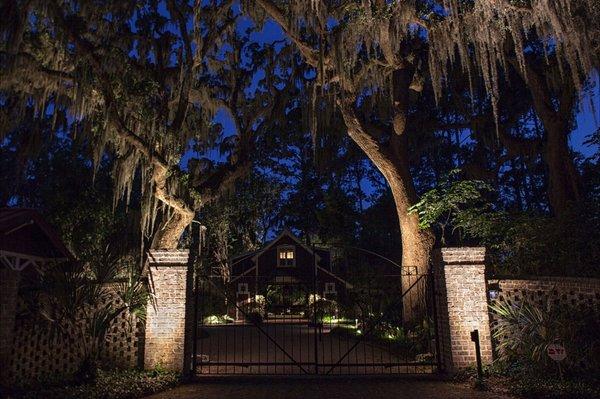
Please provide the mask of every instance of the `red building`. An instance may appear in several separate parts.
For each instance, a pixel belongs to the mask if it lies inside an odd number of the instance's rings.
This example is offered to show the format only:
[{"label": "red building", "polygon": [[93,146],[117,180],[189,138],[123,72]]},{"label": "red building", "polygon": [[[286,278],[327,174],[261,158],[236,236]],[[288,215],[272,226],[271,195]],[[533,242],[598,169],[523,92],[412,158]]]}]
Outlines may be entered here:
[{"label": "red building", "polygon": [[[314,248],[305,244],[292,233],[286,229],[277,237],[259,250],[237,256],[230,260],[230,290],[235,292],[235,296],[238,308],[248,304],[256,303],[262,307],[261,300],[267,308],[265,312],[272,316],[284,314],[302,316],[306,307],[311,301],[325,298],[333,301],[345,293],[351,286],[346,280],[339,276],[340,271],[335,269],[332,265],[332,256],[329,250],[321,248]],[[236,311],[235,317],[240,319],[240,312]]]}]

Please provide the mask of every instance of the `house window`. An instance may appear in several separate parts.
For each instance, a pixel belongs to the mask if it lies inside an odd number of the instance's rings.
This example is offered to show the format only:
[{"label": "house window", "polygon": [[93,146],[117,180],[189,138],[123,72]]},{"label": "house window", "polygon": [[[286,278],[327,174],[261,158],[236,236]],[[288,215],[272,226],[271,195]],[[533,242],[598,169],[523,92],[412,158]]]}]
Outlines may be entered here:
[{"label": "house window", "polygon": [[336,292],[336,290],[335,283],[325,283],[325,287],[324,292],[326,294],[335,294]]},{"label": "house window", "polygon": [[248,287],[248,283],[239,283],[238,286],[238,293],[241,294],[248,294],[249,292]]},{"label": "house window", "polygon": [[280,246],[278,248],[277,267],[295,267],[295,250],[294,246]]}]

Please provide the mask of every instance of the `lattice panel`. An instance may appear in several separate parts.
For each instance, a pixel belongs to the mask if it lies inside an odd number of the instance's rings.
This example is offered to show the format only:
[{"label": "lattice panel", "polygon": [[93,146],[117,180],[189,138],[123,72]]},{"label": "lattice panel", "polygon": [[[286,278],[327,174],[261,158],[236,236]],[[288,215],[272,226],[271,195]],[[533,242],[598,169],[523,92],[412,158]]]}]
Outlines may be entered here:
[{"label": "lattice panel", "polygon": [[[516,305],[520,304],[525,300],[544,309],[549,305],[556,305],[567,306],[583,314],[600,316],[600,279],[578,278],[541,277],[537,279],[506,279],[488,280],[491,304],[499,300],[505,299]],[[497,322],[492,311],[491,318],[491,326],[495,326]]]},{"label": "lattice panel", "polygon": [[73,343],[76,335],[73,331],[69,332],[70,338],[62,338],[55,336],[44,326],[34,324],[31,320],[21,319],[16,321],[13,351],[11,360],[12,380],[23,383],[48,376],[59,374],[69,374],[75,371],[83,355]]},{"label": "lattice panel", "polygon": [[491,298],[492,303],[498,299],[506,299],[516,303],[520,303],[525,299],[529,302],[541,306],[546,306],[548,303],[565,305],[581,311],[597,310],[600,305],[600,280],[596,279],[572,278],[555,278],[547,277],[533,280],[502,279],[489,281],[490,291],[497,291],[497,298]]},{"label": "lattice panel", "polygon": [[[110,364],[120,367],[134,367],[138,365],[139,346],[144,330],[143,323],[129,316],[128,312],[124,312],[113,322],[106,339],[106,343],[102,352],[103,358],[110,362]],[[120,298],[113,299],[116,306],[121,305]]]},{"label": "lattice panel", "polygon": [[[45,325],[35,323],[31,318],[16,318],[15,329],[10,368],[10,379],[18,383],[24,383],[52,376],[68,375],[76,371],[84,356],[83,351],[76,343],[81,341],[78,330],[72,329],[60,335],[54,333]],[[143,326],[138,322],[129,320],[129,316],[125,311],[113,322],[109,332],[106,337],[106,341],[101,351],[103,360],[112,365],[119,367],[135,367],[138,362],[138,357],[140,338],[143,333]],[[111,301],[119,301],[119,297],[113,297]]]}]

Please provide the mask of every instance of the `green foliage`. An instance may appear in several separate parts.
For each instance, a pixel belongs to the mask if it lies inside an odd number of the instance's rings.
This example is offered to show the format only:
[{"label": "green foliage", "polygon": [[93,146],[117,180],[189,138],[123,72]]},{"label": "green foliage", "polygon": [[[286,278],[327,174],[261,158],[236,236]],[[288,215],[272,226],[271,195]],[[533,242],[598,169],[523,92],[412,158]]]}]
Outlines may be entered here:
[{"label": "green foliage", "polygon": [[254,325],[261,325],[264,319],[264,315],[261,313],[253,310],[248,312],[244,315],[246,321]]},{"label": "green foliage", "polygon": [[[445,180],[441,185],[425,193],[419,202],[410,208],[410,212],[418,213],[422,228],[434,226],[439,227],[442,244],[467,245],[472,243],[487,246],[490,269],[493,273],[504,275],[551,275],[600,276],[600,265],[595,261],[600,255],[600,202],[595,198],[573,205],[561,215],[553,216],[539,212],[508,212],[499,208],[486,200],[493,189],[484,182],[467,180],[451,181]],[[591,174],[593,165],[588,163],[588,169]],[[456,176],[459,171],[453,171],[449,176]]]},{"label": "green foliage", "polygon": [[573,398],[584,399],[596,399],[600,397],[600,385],[597,376],[589,375],[563,375],[563,379],[555,372],[542,374],[529,364],[518,360],[512,360],[508,363],[497,360],[488,366],[484,365],[484,379],[478,381],[476,368],[472,367],[455,375],[453,379],[457,382],[471,381],[477,384],[483,383],[485,390],[496,392],[504,396],[510,394],[520,398],[559,399],[569,399]]},{"label": "green foliage", "polygon": [[547,356],[547,346],[553,343],[560,343],[565,346],[567,358],[561,362],[562,371],[571,375],[592,374],[600,372],[600,337],[596,336],[600,325],[600,311],[590,308],[583,310],[577,309],[564,305],[557,305],[549,303],[544,306],[535,305],[525,300],[518,304],[505,300],[499,300],[489,306],[497,319],[497,323],[493,327],[493,337],[497,342],[498,360],[506,364],[514,362],[527,364],[531,372],[536,372],[540,375],[558,374],[557,364]]},{"label": "green foliage", "polygon": [[260,295],[256,295],[248,299],[243,303],[239,305],[247,321],[254,324],[260,324],[263,320],[266,315],[266,300],[264,296]]},{"label": "green foliage", "polygon": [[[492,188],[485,182],[478,180],[452,180],[461,172],[458,170],[453,170],[445,180],[438,186],[424,193],[419,201],[414,205],[409,208],[409,213],[414,213],[418,214],[420,227],[424,229],[436,225],[441,228],[442,245],[446,242],[445,231],[446,227],[453,221],[460,220],[459,216],[466,212],[480,213],[483,210],[487,210],[489,205],[484,198],[484,193],[492,191]],[[459,223],[454,225],[454,229],[463,227]]]},{"label": "green foliage", "polygon": [[308,304],[306,308],[306,315],[309,320],[317,319],[317,322],[324,323],[324,318],[330,315],[335,315],[339,314],[339,307],[338,302],[334,300],[321,297],[317,294],[318,295],[310,295],[308,300]]},{"label": "green foliage", "polygon": [[[85,355],[79,374],[82,380],[94,378],[104,342],[110,338],[108,334],[113,321],[125,313],[129,314],[130,328],[132,320],[144,320],[148,296],[147,287],[140,273],[139,254],[139,213],[132,209],[127,212],[122,207],[112,208],[111,158],[106,157],[101,160],[95,169],[89,157],[87,144],[59,137],[42,143],[43,155],[25,164],[26,180],[17,187],[8,187],[9,193],[1,196],[11,196],[17,205],[35,208],[58,230],[60,236],[76,257],[78,262],[55,265],[32,279],[24,279],[24,296],[31,316],[57,336],[72,339]],[[77,337],[67,337],[68,331],[77,333]]]},{"label": "green foliage", "polygon": [[236,184],[231,192],[223,195],[221,199],[204,207],[200,215],[202,222],[207,228],[207,245],[202,254],[204,258],[204,265],[213,270],[207,272],[226,278],[228,271],[228,261],[231,256],[256,249],[265,241],[270,229],[277,223],[278,209],[281,190],[281,184],[271,177],[260,173],[255,173]]},{"label": "green foliage", "polygon": [[[70,340],[85,355],[78,374],[82,380],[93,379],[101,357],[104,344],[108,341],[110,329],[114,321],[124,314],[128,314],[129,328],[133,328],[136,320],[144,320],[148,296],[147,289],[137,271],[130,271],[130,278],[119,282],[115,282],[120,269],[106,263],[107,268],[85,269],[78,264],[64,263],[50,268],[35,280],[25,282],[30,286],[23,292],[27,308],[34,320],[49,330],[52,335]],[[136,265],[128,266],[137,270]]]},{"label": "green foliage", "polygon": [[296,306],[301,306],[306,305],[307,299],[306,291],[298,286],[283,286],[279,284],[271,284],[267,286],[265,297],[268,310],[277,307],[285,307],[290,308]]},{"label": "green foliage", "polygon": [[558,378],[550,378],[539,376],[534,376],[524,375],[512,379],[509,386],[511,393],[525,398],[556,399],[570,399],[574,398],[583,399],[596,399],[600,397],[600,386],[597,381],[581,379],[569,380],[562,380]]},{"label": "green foliage", "polygon": [[120,370],[109,371],[97,370],[97,377],[93,383],[60,385],[48,384],[27,387],[15,390],[14,396],[23,399],[36,398],[59,399],[127,399],[140,398],[173,387],[178,384],[180,377],[177,373],[157,369],[152,371]]},{"label": "green foliage", "polygon": [[202,310],[204,314],[208,316],[213,315],[223,315],[227,313],[227,308],[225,300],[223,296],[212,289],[201,290],[202,300]]},{"label": "green foliage", "polygon": [[208,325],[213,325],[228,324],[233,322],[234,320],[230,316],[226,315],[210,315],[203,318],[203,324]]},{"label": "green foliage", "polygon": [[534,275],[585,276],[596,277],[600,276],[600,265],[596,260],[600,255],[600,208],[596,202],[585,202],[578,206],[571,207],[565,214],[557,217],[537,214],[511,214],[504,212],[466,212],[459,215],[456,222],[464,229],[465,236],[488,248],[488,256],[491,272],[501,275]]}]

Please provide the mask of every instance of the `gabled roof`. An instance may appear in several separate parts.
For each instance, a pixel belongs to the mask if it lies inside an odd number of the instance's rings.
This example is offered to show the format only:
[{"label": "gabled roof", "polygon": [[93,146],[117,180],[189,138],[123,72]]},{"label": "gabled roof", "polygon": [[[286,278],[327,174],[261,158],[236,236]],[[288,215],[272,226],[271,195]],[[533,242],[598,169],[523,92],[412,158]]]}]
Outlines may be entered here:
[{"label": "gabled roof", "polygon": [[58,235],[54,228],[49,225],[38,212],[32,209],[18,208],[0,208],[0,258],[3,264],[16,270],[21,270],[30,265],[40,265],[44,263],[75,259]]},{"label": "gabled roof", "polygon": [[256,254],[252,258],[253,262],[264,253],[274,246],[280,239],[286,236],[292,239],[296,244],[300,246],[311,254],[315,256],[317,260],[321,260],[321,257],[315,252],[312,251],[314,250],[304,243],[287,228],[285,228],[277,237],[270,242],[264,247],[256,252]]},{"label": "gabled roof", "polygon": [[[233,282],[255,270],[257,266],[256,262],[261,255],[266,252],[279,242],[284,237],[289,237],[298,245],[314,256],[318,262],[321,260],[321,256],[317,252],[317,250],[325,250],[321,248],[314,248],[314,250],[303,242],[286,227],[278,236],[263,247],[261,249],[245,253],[231,258],[230,265],[238,263],[250,257],[255,266],[249,268],[242,273],[233,277],[229,282]],[[351,284],[333,273],[317,264],[317,269],[327,274],[345,284],[348,288],[352,288],[352,284]]]}]

